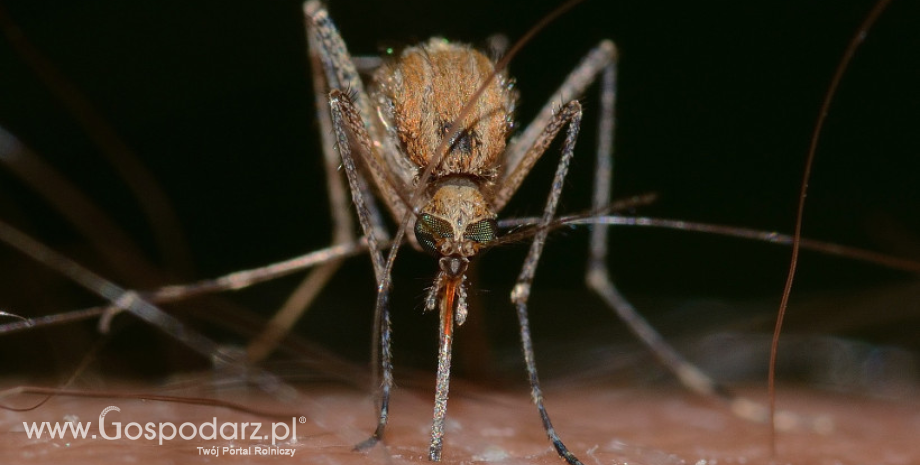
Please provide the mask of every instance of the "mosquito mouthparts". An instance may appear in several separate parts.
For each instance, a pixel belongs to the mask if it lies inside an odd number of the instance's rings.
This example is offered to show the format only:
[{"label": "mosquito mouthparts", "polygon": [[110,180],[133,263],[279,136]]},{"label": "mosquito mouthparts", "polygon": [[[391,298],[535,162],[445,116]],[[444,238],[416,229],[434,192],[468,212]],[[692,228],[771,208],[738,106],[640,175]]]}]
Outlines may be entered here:
[{"label": "mosquito mouthparts", "polygon": [[457,256],[447,256],[439,259],[439,268],[451,278],[458,278],[465,272],[469,264],[469,259]]}]

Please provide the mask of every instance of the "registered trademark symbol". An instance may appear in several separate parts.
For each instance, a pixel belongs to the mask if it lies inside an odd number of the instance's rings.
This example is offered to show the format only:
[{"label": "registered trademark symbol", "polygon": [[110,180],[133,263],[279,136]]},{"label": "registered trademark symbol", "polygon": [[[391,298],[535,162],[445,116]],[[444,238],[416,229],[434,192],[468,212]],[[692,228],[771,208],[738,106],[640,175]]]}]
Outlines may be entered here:
[{"label": "registered trademark symbol", "polygon": [[299,423],[304,424],[306,423],[307,419],[305,416],[300,416],[299,419]]}]

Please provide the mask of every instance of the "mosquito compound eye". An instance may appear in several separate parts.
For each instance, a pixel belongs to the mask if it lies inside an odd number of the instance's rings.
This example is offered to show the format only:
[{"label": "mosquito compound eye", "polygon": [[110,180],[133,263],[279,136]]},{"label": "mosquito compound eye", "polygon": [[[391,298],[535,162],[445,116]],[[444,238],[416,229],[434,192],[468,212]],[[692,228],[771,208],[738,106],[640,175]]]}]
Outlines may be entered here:
[{"label": "mosquito compound eye", "polygon": [[415,228],[415,234],[418,242],[427,253],[434,255],[440,255],[438,244],[443,240],[453,238],[453,230],[448,222],[428,214],[422,214],[416,223]]},{"label": "mosquito compound eye", "polygon": [[464,235],[465,238],[482,244],[486,244],[496,239],[498,231],[497,222],[493,219],[486,219],[469,225],[466,229]]}]

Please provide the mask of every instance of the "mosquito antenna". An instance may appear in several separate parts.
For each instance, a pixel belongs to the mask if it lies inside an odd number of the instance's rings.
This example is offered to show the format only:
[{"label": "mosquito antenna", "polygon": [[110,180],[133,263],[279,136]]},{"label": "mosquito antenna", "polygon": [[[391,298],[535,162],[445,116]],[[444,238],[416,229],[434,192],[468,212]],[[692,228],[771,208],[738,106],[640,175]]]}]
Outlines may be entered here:
[{"label": "mosquito antenna", "polygon": [[[536,225],[543,219],[539,217],[528,217],[505,219],[497,221],[499,228],[504,229],[516,227],[527,227],[520,230],[512,231],[497,238],[488,245],[491,247],[517,242],[534,236],[542,229],[553,230],[568,226],[587,224],[614,224],[602,222],[603,219],[614,213],[630,210],[639,207],[649,205],[655,202],[658,197],[655,193],[648,194],[639,195],[616,201],[599,210],[595,209],[583,212],[558,217],[542,228]],[[612,218],[621,218],[617,215]]]},{"label": "mosquito antenna", "polygon": [[[623,226],[645,227],[704,233],[759,241],[783,245],[793,245],[794,235],[734,226],[705,223],[673,219],[633,216],[608,215],[604,216],[596,216],[588,213],[563,217],[547,226],[551,229],[572,225],[588,225],[601,224]],[[920,262],[849,246],[805,238],[800,238],[801,248],[831,255],[844,257],[907,272],[920,273]],[[536,217],[504,219],[498,222],[500,228],[535,225],[541,219]],[[506,235],[516,241],[535,233],[536,229],[528,229]]]},{"label": "mosquito antenna", "polygon": [[853,36],[836,68],[829,88],[822,103],[812,136],[803,174],[796,216],[795,228],[792,240],[792,250],[789,271],[784,288],[771,344],[768,377],[770,438],[771,455],[776,456],[775,397],[775,370],[779,338],[791,291],[796,269],[799,252],[802,242],[802,228],[805,204],[811,171],[816,154],[816,150],[831,102],[835,96],[840,82],[856,51],[878,18],[888,5],[891,0],[879,0]]}]

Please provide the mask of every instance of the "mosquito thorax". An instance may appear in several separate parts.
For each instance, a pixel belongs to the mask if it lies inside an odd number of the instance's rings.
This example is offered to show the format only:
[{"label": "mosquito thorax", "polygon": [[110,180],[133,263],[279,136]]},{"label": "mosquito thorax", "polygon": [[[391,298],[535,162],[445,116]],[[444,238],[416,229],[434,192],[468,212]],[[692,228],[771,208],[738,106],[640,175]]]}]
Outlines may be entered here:
[{"label": "mosquito thorax", "polygon": [[[512,128],[516,94],[511,81],[503,72],[499,72],[484,89],[476,104],[466,113],[459,131],[452,135],[448,133],[453,123],[458,119],[471,98],[495,72],[495,63],[483,53],[467,45],[450,42],[441,38],[434,38],[423,44],[405,49],[399,56],[383,65],[375,74],[373,96],[379,119],[403,154],[416,169],[423,169],[439,157],[440,161],[432,172],[434,179],[455,175],[466,175],[490,180],[496,176],[498,163],[505,150],[506,141]],[[448,153],[437,153],[445,137],[451,137]]]}]

